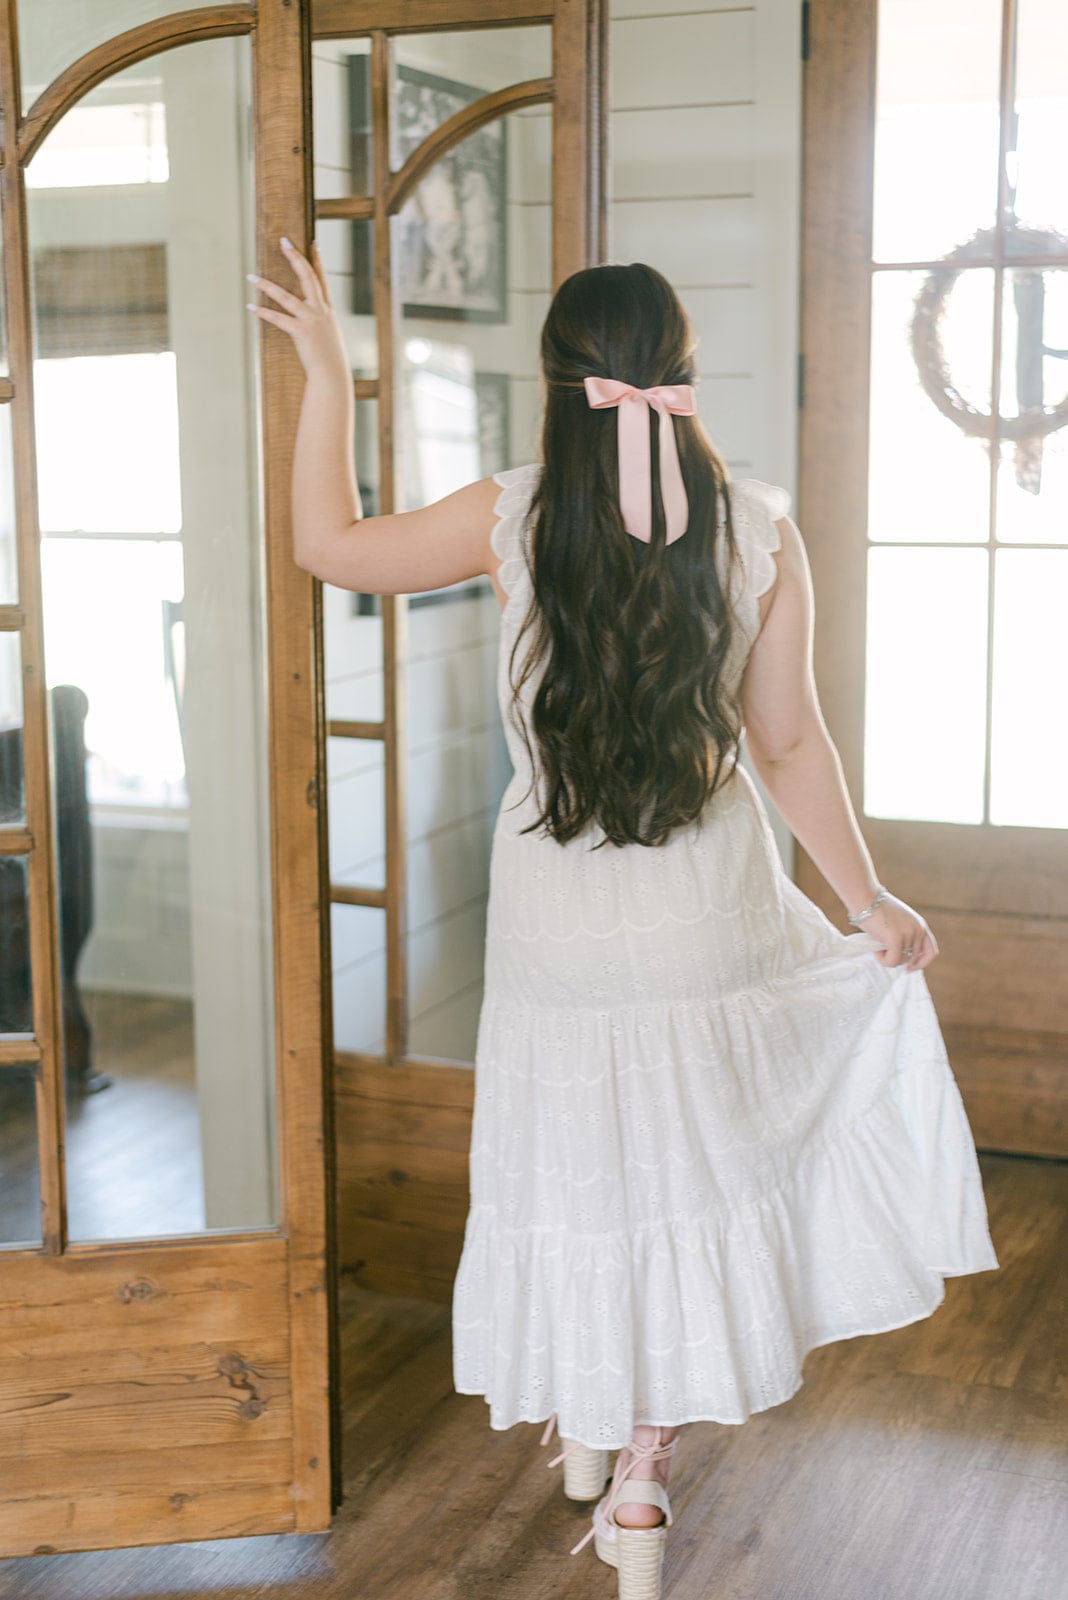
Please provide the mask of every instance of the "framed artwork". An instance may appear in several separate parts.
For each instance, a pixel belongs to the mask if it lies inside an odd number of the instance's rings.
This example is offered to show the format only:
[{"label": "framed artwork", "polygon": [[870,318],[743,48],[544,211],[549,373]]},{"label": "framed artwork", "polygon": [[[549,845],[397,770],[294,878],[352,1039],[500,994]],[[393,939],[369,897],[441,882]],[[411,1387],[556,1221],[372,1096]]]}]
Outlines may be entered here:
[{"label": "framed artwork", "polygon": [[[394,267],[401,312],[406,317],[494,323],[507,321],[507,126],[502,117],[468,136],[433,165],[394,221]],[[393,167],[397,169],[428,134],[464,106],[483,97],[484,90],[399,64],[395,70]],[[350,168],[354,193],[367,192],[371,133],[369,56],[348,56]],[[361,221],[351,224],[353,274],[351,311],[365,316],[373,312],[371,222]]]},{"label": "framed artwork", "polygon": [[511,465],[511,377],[509,373],[493,372],[476,372],[474,376],[481,469],[483,476],[505,470]]}]

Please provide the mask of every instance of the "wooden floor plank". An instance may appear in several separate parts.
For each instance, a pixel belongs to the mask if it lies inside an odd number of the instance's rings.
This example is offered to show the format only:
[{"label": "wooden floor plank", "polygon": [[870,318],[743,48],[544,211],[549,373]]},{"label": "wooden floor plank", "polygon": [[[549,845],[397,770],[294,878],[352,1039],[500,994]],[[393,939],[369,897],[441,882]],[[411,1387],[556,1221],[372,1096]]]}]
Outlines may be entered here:
[{"label": "wooden floor plank", "polygon": [[[1068,1547],[1068,1395],[1063,1372],[1068,1176],[1067,1164],[983,1154],[982,1166],[1000,1271],[947,1280],[945,1301],[931,1317],[892,1333],[861,1337],[811,1351],[804,1364],[804,1385],[791,1400],[735,1426],[695,1423],[683,1431],[672,1483],[673,1526],[665,1566],[665,1600],[1062,1600],[1064,1552]],[[149,1595],[249,1600],[269,1592],[274,1600],[583,1600],[614,1595],[614,1577],[587,1547],[574,1558],[568,1551],[588,1526],[589,1508],[565,1500],[536,1424],[494,1433],[483,1398],[453,1393],[449,1306],[381,1295],[346,1280],[342,1291],[345,1497],[331,1532],[0,1561],[0,1592],[6,1600],[140,1600]],[[235,1533],[255,1505],[235,1504]]]}]

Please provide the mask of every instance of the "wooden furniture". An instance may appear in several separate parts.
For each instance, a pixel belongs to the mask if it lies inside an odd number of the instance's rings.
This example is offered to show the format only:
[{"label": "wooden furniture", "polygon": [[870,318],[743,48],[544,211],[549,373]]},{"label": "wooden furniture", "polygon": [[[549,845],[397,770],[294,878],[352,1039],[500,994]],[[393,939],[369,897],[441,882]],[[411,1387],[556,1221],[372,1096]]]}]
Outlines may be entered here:
[{"label": "wooden furniture", "polygon": [[[84,1094],[109,1086],[110,1077],[93,1071],[91,1031],[81,1002],[77,979],[77,960],[93,925],[93,882],[92,843],[85,773],[84,723],[89,701],[77,685],[58,685],[51,690],[57,810],[56,814],[64,1059],[67,1085]],[[18,857],[0,858],[0,1033],[32,1032],[32,1019],[28,926],[24,879]],[[0,730],[0,811],[9,809],[21,788],[22,728]]]}]

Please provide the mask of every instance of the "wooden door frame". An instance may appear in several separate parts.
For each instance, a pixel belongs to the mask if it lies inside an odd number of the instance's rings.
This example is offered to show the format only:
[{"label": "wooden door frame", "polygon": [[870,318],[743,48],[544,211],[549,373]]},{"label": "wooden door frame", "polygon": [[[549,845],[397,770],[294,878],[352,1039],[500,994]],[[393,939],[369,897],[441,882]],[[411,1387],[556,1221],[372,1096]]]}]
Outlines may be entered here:
[{"label": "wooden door frame", "polygon": [[[304,383],[292,343],[259,322],[263,512],[266,553],[271,890],[280,1213],[274,1228],[148,1240],[78,1243],[68,1239],[64,1202],[64,1140],[57,912],[39,561],[29,254],[23,169],[46,135],[85,92],[125,66],[172,48],[217,37],[249,34],[252,46],[257,262],[266,275],[283,281],[282,233],[310,247],[310,52],[308,7],[283,0],[234,0],[144,23],[93,48],[56,78],[25,117],[4,118],[2,184],[10,375],[0,394],[12,407],[20,602],[0,609],[0,628],[22,635],[26,825],[0,829],[0,852],[26,857],[29,874],[34,1033],[0,1038],[0,1067],[29,1064],[35,1069],[43,1227],[42,1247],[1,1252],[0,1337],[15,1354],[5,1362],[9,1384],[27,1400],[6,1409],[0,1451],[13,1477],[0,1490],[5,1506],[3,1555],[326,1528],[339,1495],[336,1295],[334,1291],[331,1039],[323,982],[324,929],[328,907],[319,591],[292,559],[289,503],[291,455]],[[0,0],[3,107],[20,108],[16,0]],[[97,1405],[115,1420],[113,1435],[143,1453],[142,1478],[134,1484],[86,1418]],[[62,1383],[64,1417],[38,1399]],[[221,1419],[209,1431],[203,1409]]]},{"label": "wooden door frame", "polygon": [[[892,891],[927,914],[945,946],[928,979],[979,1147],[1053,1155],[1068,1155],[1065,1072],[1068,1055],[1068,990],[1064,983],[1064,943],[1068,930],[1068,874],[1050,872],[1049,864],[1065,846],[1063,830],[902,822],[866,817],[862,811],[866,566],[867,491],[870,316],[877,0],[808,0],[804,89],[801,286],[802,403],[799,419],[798,519],[808,547],[817,605],[814,660],[820,699],[877,871],[893,874]],[[797,845],[795,876],[800,886],[843,931],[849,931],[843,908],[806,852]],[[1006,71],[1003,58],[1002,109],[1004,114]]]}]

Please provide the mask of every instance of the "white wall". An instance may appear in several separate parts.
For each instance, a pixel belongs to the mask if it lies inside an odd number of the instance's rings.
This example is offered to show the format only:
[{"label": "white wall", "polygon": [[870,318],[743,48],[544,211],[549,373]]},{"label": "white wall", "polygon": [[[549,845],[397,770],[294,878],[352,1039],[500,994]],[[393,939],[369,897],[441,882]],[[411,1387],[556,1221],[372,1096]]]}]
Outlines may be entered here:
[{"label": "white wall", "polygon": [[[645,260],[673,282],[699,335],[699,409],[704,423],[736,477],[755,476],[796,491],[796,365],[798,342],[801,105],[800,0],[760,0],[753,6],[702,3],[698,0],[611,0],[609,120],[610,160],[609,257],[620,261]],[[769,803],[769,811],[784,864],[793,872],[793,840]]]}]

